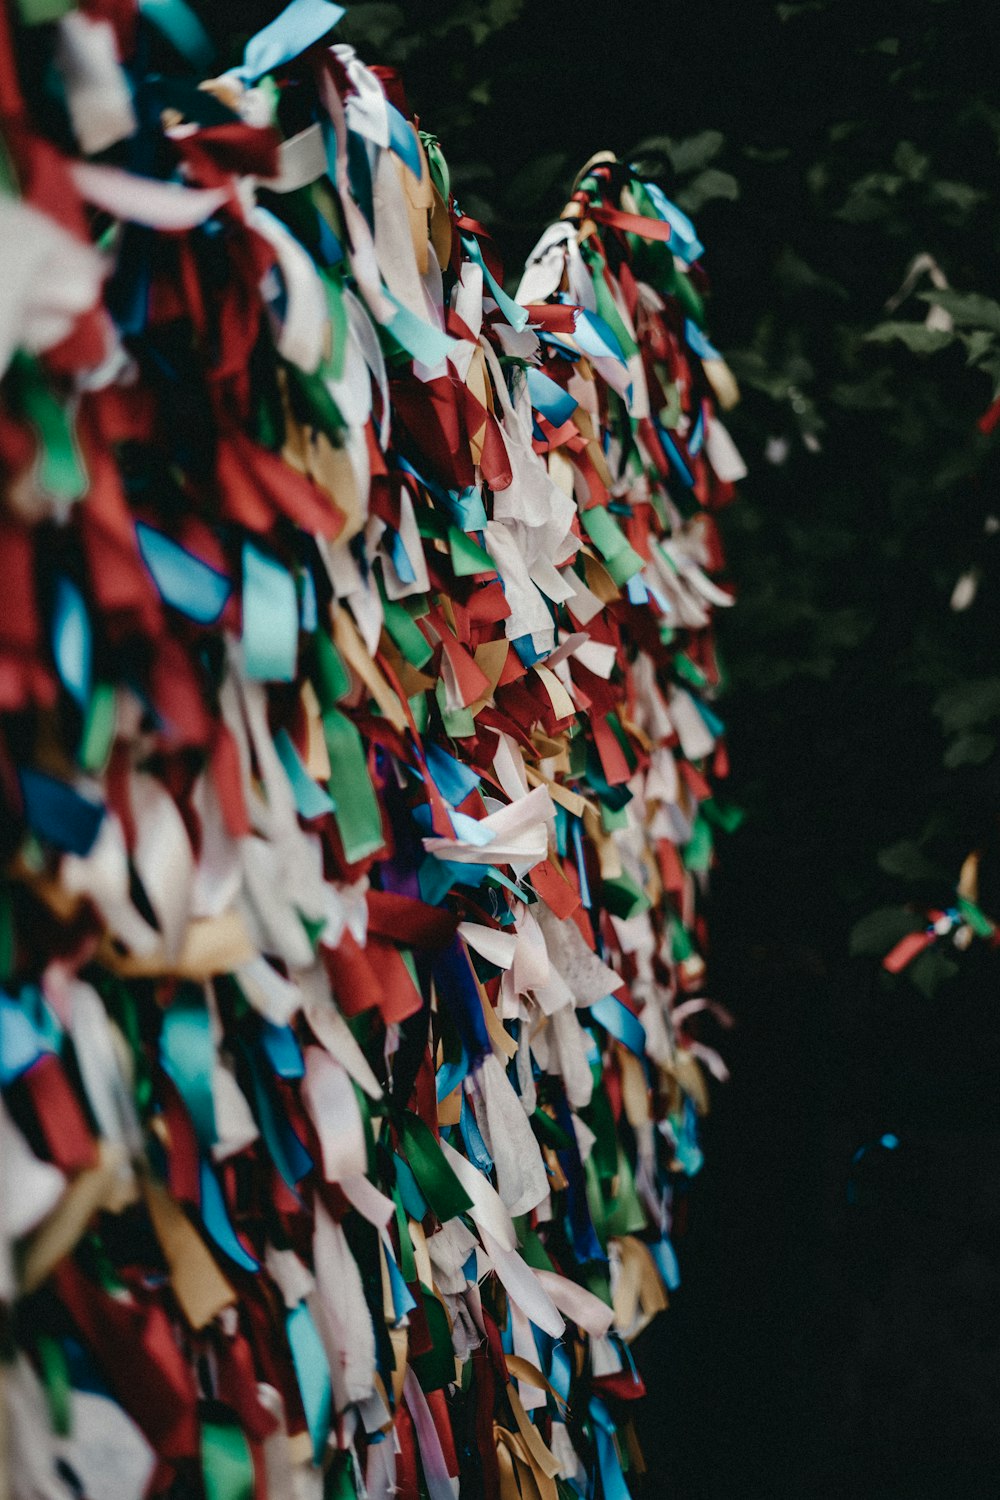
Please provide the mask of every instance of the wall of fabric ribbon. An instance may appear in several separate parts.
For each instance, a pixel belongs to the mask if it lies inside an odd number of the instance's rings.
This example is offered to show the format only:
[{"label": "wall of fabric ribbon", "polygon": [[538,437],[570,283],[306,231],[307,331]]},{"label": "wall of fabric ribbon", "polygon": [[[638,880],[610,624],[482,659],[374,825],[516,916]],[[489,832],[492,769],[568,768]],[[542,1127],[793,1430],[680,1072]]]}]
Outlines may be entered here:
[{"label": "wall of fabric ribbon", "polygon": [[701,1165],[696,1122],[724,1062],[697,1038],[705,998],[705,898],[715,836],[739,820],[718,789],[727,769],[711,617],[729,603],[715,518],[743,469],[718,413],[737,393],[704,328],[702,250],[692,224],[660,191],[605,154],[586,164],[563,217],[544,232],[512,298],[490,235],[455,202],[441,145],[415,126],[400,80],[336,43],[337,5],[296,0],[227,57],[182,0],[23,0],[0,12],[0,364],[1,557],[0,748],[4,873],[0,897],[0,1282],[3,1493],[15,1499],[319,1500],[320,1496],[625,1500],[642,1461],[629,1413],[643,1385],[628,1348],[678,1283],[671,1229],[677,1187]]}]

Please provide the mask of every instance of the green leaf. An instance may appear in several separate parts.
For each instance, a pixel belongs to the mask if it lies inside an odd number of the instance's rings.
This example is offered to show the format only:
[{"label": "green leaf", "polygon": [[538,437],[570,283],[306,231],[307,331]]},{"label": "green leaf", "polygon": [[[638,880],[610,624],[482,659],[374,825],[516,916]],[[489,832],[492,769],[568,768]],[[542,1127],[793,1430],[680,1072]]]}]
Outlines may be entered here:
[{"label": "green leaf", "polygon": [[850,932],[849,951],[852,956],[881,958],[888,952],[904,937],[921,929],[924,923],[908,908],[894,906],[879,909],[868,914],[856,923]]},{"label": "green leaf", "polygon": [[893,155],[893,165],[906,177],[912,180],[916,180],[925,176],[929,165],[929,158],[915,147],[912,142],[904,141],[899,143]]},{"label": "green leaf", "polygon": [[933,706],[934,713],[940,720],[945,731],[951,733],[988,723],[1000,719],[1000,678],[987,678],[961,682],[940,695]]},{"label": "green leaf", "polygon": [[928,198],[931,204],[953,210],[956,218],[961,222],[979,205],[989,200],[989,194],[966,183],[946,180],[937,180],[929,187]]},{"label": "green leaf", "polygon": [[961,733],[946,749],[943,760],[944,765],[950,769],[965,765],[980,765],[989,760],[996,750],[996,739],[991,735],[974,731]]},{"label": "green leaf", "polygon": [[965,345],[967,352],[967,365],[984,368],[997,359],[998,351],[994,334],[987,330],[982,328],[974,330],[971,334],[962,336],[962,341]]},{"label": "green leaf", "polygon": [[775,8],[781,22],[786,22],[811,13],[821,12],[825,9],[824,0],[795,0],[794,4],[789,0],[789,3],[779,3]]},{"label": "green leaf", "polygon": [[734,201],[739,198],[739,185],[736,178],[729,173],[714,168],[710,168],[700,173],[676,197],[676,203],[686,212],[695,214],[709,201],[719,199]]},{"label": "green leaf", "polygon": [[676,172],[681,176],[701,171],[719,155],[725,143],[725,138],[719,130],[707,129],[695,135],[672,143],[669,149],[672,162]]},{"label": "green leaf", "polygon": [[920,881],[936,879],[942,872],[926,857],[916,840],[904,839],[880,851],[878,855],[878,864],[886,873],[906,881]]},{"label": "green leaf", "polygon": [[940,944],[936,944],[918,955],[906,969],[906,976],[915,987],[928,999],[932,999],[942,984],[959,974],[959,964],[940,949]]},{"label": "green leaf", "polygon": [[775,275],[784,286],[796,291],[823,292],[845,302],[850,301],[850,295],[846,288],[831,278],[816,271],[789,245],[785,245],[778,256],[774,269]]},{"label": "green leaf", "polygon": [[524,0],[464,0],[448,7],[443,18],[434,29],[438,35],[444,36],[457,28],[468,29],[477,48],[488,41],[497,33],[516,20],[524,8]]},{"label": "green leaf", "polygon": [[835,217],[849,223],[858,224],[872,224],[886,217],[890,200],[897,195],[905,180],[901,175],[881,172],[867,174],[853,184],[843,205],[836,213]]},{"label": "green leaf", "polygon": [[361,3],[352,4],[338,26],[337,36],[340,41],[348,40],[352,45],[381,48],[406,25],[405,11],[401,5],[387,3]]},{"label": "green leaf", "polygon": [[949,289],[935,289],[918,294],[921,300],[941,307],[950,315],[957,326],[989,330],[1000,334],[1000,304],[992,298],[976,293],[961,292]]},{"label": "green leaf", "polygon": [[887,321],[876,326],[865,337],[865,341],[873,343],[888,343],[897,340],[913,353],[926,354],[937,352],[954,341],[955,335],[948,331],[930,328],[921,323],[897,321]]}]

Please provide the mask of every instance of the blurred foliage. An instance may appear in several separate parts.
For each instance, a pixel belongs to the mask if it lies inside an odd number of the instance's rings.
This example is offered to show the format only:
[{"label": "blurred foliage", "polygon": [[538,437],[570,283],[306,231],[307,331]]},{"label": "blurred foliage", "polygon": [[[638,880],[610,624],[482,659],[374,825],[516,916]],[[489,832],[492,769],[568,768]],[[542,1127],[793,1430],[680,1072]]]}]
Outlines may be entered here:
[{"label": "blurred foliage", "polygon": [[[1000,465],[995,442],[976,427],[1000,386],[999,217],[1000,124],[992,8],[973,0],[892,0],[875,7],[850,0],[686,5],[640,0],[626,8],[537,0],[353,5],[341,31],[373,60],[399,65],[423,125],[441,136],[462,207],[494,228],[513,280],[529,245],[571,192],[573,174],[594,150],[610,146],[651,174],[698,223],[714,288],[712,331],[740,379],[745,399],[730,423],[752,471],[726,524],[732,572],[742,597],[722,640],[732,682],[729,716],[738,788],[751,815],[735,851],[746,931],[794,934],[831,957],[846,953],[852,923],[854,951],[865,954],[912,921],[900,907],[947,901],[968,849],[984,846],[982,906],[1000,914],[1000,858],[993,857],[1000,798],[1000,642],[995,624]],[[925,984],[947,976],[949,962],[921,961]]]}]

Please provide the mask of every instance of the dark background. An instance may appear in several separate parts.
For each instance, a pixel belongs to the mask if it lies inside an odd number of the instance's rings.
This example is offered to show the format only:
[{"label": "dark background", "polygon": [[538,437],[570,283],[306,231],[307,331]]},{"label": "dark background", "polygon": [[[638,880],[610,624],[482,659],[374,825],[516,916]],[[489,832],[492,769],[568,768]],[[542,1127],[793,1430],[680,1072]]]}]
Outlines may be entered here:
[{"label": "dark background", "polygon": [[[984,849],[982,906],[996,914],[997,731],[1000,712],[994,507],[1000,512],[994,444],[975,425],[1000,386],[999,222],[1000,95],[994,7],[958,0],[648,3],[588,4],[575,0],[412,0],[404,5],[355,4],[341,29],[369,61],[399,65],[422,125],[440,136],[461,207],[493,228],[514,284],[524,256],[593,151],[609,147],[643,165],[698,221],[715,290],[711,328],[742,382],[745,400],[730,422],[752,471],[725,529],[740,606],[722,625],[734,794],[748,815],[723,851],[714,889],[712,991],[737,1017],[737,1029],[713,1037],[733,1071],[705,1127],[706,1166],[689,1194],[678,1244],[685,1283],[639,1352],[650,1393],[639,1422],[650,1466],[647,1493],[686,1500],[756,1497],[1000,1497],[1000,987],[995,954],[981,943],[964,956],[941,945],[892,982],[877,961],[928,905],[948,902],[969,849]],[[930,255],[951,287],[942,296],[924,273],[897,308],[885,307],[918,254]],[[982,581],[969,609],[949,607],[955,581],[973,567]],[[931,295],[952,315],[952,331],[924,327]]]}]

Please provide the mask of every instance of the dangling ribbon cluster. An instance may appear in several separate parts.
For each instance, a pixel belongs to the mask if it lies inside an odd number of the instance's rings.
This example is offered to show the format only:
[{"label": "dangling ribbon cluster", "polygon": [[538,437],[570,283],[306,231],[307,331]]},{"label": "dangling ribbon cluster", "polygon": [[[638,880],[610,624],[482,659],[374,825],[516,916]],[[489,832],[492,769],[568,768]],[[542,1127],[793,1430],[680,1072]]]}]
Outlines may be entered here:
[{"label": "dangling ribbon cluster", "polygon": [[979,851],[972,851],[964,861],[955,895],[955,904],[944,909],[930,909],[921,917],[911,910],[901,914],[911,930],[903,934],[882,959],[882,967],[890,974],[900,974],[928,950],[946,942],[958,953],[966,952],[977,938],[992,947],[1000,945],[1000,927],[979,905]]},{"label": "dangling ribbon cluster", "polygon": [[722,1060],[696,1037],[704,999],[704,896],[716,832],[739,817],[715,792],[726,765],[711,614],[729,603],[714,517],[743,471],[717,412],[736,392],[703,327],[701,249],[691,223],[651,184],[604,156],[586,168],[563,218],[543,235],[513,300],[488,233],[456,205],[439,143],[417,131],[399,80],[337,44],[330,0],[294,0],[233,57],[186,0],[20,0],[0,12],[0,317],[3,609],[0,613],[0,761],[5,874],[0,892],[0,1286],[6,1490],[15,1500],[200,1495],[222,1500],[486,1496],[493,1500],[628,1496],[626,1473],[642,1463],[628,1413],[643,1386],[628,1349],[678,1281],[670,1234],[676,1185],[700,1167],[696,1121]]}]

